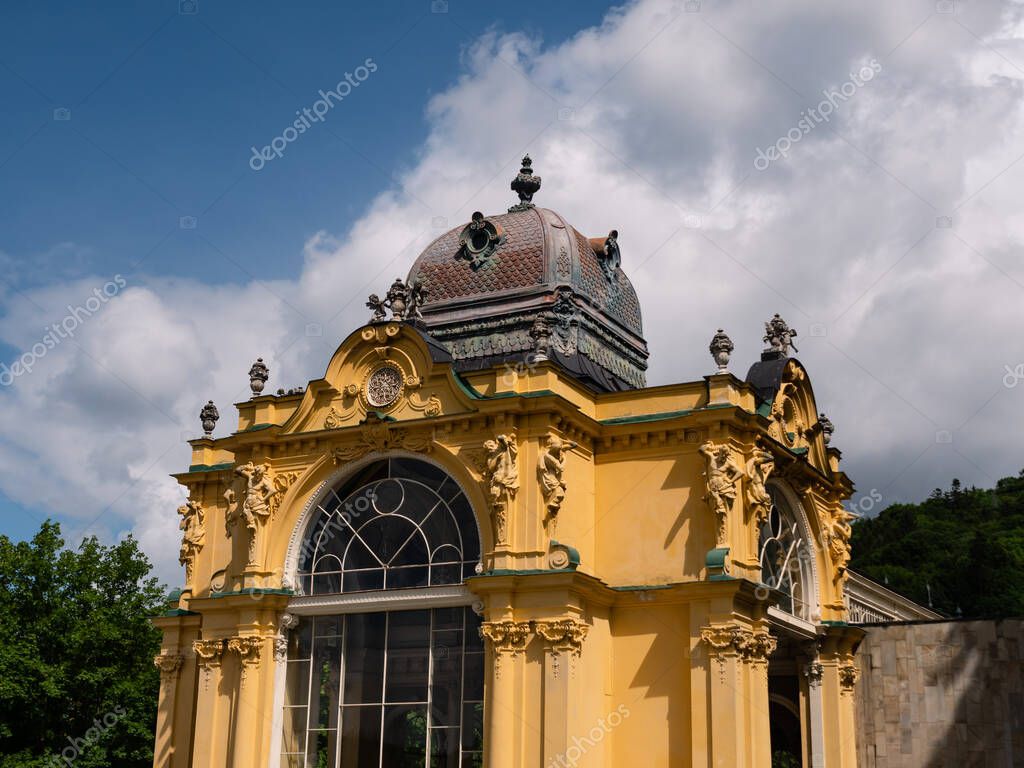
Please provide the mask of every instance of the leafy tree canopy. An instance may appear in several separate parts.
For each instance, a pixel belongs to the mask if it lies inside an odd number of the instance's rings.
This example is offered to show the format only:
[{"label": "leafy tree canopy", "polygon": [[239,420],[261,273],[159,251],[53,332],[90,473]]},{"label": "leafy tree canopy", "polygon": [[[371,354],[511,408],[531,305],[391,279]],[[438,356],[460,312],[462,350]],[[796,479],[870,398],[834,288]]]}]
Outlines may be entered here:
[{"label": "leafy tree canopy", "polygon": [[934,609],[951,616],[983,617],[1024,616],[1024,471],[1017,477],[1000,479],[994,489],[963,488],[957,479],[946,492],[936,489],[928,499],[918,504],[892,504],[875,517],[858,520],[853,525],[851,568],[858,572],[922,604],[929,604],[929,588]]},{"label": "leafy tree canopy", "polygon": [[159,674],[152,661],[160,646],[159,634],[147,620],[162,609],[162,589],[150,574],[151,565],[131,536],[110,548],[100,544],[95,537],[84,539],[77,551],[65,548],[58,524],[46,521],[31,542],[16,543],[0,535],[0,767],[5,768],[35,768],[74,765],[78,768],[98,766],[151,766]]}]

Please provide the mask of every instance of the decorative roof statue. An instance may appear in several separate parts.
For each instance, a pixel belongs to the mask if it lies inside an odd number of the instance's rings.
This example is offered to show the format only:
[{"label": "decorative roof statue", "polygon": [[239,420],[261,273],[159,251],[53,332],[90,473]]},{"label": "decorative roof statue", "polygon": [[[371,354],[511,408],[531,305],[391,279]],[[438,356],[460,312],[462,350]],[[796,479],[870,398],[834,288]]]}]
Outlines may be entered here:
[{"label": "decorative roof statue", "polygon": [[604,241],[598,253],[605,276],[610,282],[614,281],[616,274],[616,270],[621,266],[621,255],[617,240],[619,235],[618,231],[613,229],[609,233],[607,237]]},{"label": "decorative roof statue", "polygon": [[521,170],[511,183],[511,189],[518,194],[520,202],[508,209],[510,213],[527,210],[533,208],[532,197],[541,188],[541,177],[533,175],[531,158],[527,155],[523,157]]},{"label": "decorative roof statue", "polygon": [[202,427],[206,436],[210,436],[214,429],[219,418],[219,412],[211,399],[201,410],[200,415]]},{"label": "decorative roof statue", "polygon": [[833,424],[827,416],[823,412],[819,416],[819,426],[823,436],[823,440],[826,446],[830,444],[831,438],[835,428]]},{"label": "decorative roof statue", "polygon": [[269,377],[269,367],[263,362],[262,358],[258,358],[249,371],[250,381],[250,387],[254,397],[259,396],[263,391],[265,384]]},{"label": "decorative roof statue", "polygon": [[390,287],[384,299],[380,299],[377,294],[371,294],[365,306],[373,310],[370,323],[386,321],[386,310],[390,310],[392,315],[392,321],[405,321],[414,322],[423,320],[421,308],[429,292],[418,279],[407,284],[397,277]]},{"label": "decorative roof statue", "polygon": [[551,318],[549,313],[542,313],[537,315],[531,328],[529,334],[534,343],[533,360],[537,362],[549,360],[550,352],[550,343],[552,331],[551,326]]},{"label": "decorative roof statue", "polygon": [[472,269],[478,269],[486,263],[501,244],[505,242],[505,234],[501,227],[486,219],[480,211],[472,213],[472,220],[459,234],[460,247],[457,253],[457,257],[469,261]]},{"label": "decorative roof statue", "polygon": [[709,345],[709,350],[714,359],[718,369],[718,373],[722,373],[726,372],[734,346],[728,335],[722,329],[718,329],[716,333],[713,337]]},{"label": "decorative roof statue", "polygon": [[783,357],[788,357],[790,346],[795,351],[799,351],[791,341],[798,335],[796,331],[790,328],[777,312],[771,320],[765,323],[765,335],[763,339],[767,346],[762,355],[762,359],[767,359]]}]

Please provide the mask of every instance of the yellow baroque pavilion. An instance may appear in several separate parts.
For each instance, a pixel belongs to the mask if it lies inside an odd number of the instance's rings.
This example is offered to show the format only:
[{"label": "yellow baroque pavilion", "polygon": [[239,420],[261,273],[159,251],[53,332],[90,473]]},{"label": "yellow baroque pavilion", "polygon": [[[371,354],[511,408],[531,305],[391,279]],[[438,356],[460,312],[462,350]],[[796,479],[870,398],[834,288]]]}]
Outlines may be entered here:
[{"label": "yellow baroque pavilion", "polygon": [[493,768],[592,766],[766,767],[783,751],[805,766],[855,766],[854,654],[864,631],[847,624],[849,515],[841,504],[852,491],[804,366],[790,355],[793,332],[777,314],[765,326],[765,350],[743,379],[727,371],[732,342],[721,330],[711,340],[714,372],[694,382],[646,387],[646,355],[637,296],[621,267],[618,233],[587,239],[556,214],[531,202],[540,184],[527,157],[512,184],[520,199],[506,214],[479,214],[436,240],[383,296],[370,296],[371,321],[342,341],[321,378],[301,389],[262,394],[270,371],[260,359],[250,372],[253,398],[238,404],[238,429],[225,437],[211,437],[219,414],[211,402],[202,411],[205,436],[192,441],[192,466],[175,476],[189,493],[180,511],[186,584],[155,623],[163,630],[155,768],[486,766]]}]

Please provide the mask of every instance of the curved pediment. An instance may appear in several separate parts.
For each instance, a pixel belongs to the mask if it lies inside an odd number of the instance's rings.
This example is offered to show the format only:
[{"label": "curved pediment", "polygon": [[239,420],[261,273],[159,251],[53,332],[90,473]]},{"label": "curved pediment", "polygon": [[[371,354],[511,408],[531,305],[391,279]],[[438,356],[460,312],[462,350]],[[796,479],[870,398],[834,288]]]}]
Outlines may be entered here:
[{"label": "curved pediment", "polygon": [[470,398],[458,383],[450,366],[451,357],[440,344],[408,323],[384,322],[367,325],[352,334],[342,342],[329,363],[323,379],[311,382],[302,402],[282,428],[283,433],[306,432],[354,426],[365,422],[368,416],[394,421],[428,418],[471,410]]},{"label": "curved pediment", "polygon": [[810,464],[828,475],[831,471],[824,435],[825,424],[820,417],[809,377],[803,365],[796,359],[783,357],[761,361],[752,366],[746,380],[756,389],[760,402],[759,412],[769,419],[768,433],[773,439],[795,453],[804,453]]}]

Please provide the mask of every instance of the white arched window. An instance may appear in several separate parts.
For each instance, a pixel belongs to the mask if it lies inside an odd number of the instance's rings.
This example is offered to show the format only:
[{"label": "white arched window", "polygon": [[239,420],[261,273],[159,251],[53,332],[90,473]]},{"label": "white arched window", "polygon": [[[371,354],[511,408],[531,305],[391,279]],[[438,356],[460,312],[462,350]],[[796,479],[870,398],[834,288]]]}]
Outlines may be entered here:
[{"label": "white arched window", "polygon": [[372,461],[320,496],[296,559],[299,592],[289,609],[300,621],[290,635],[285,673],[280,765],[290,768],[394,768],[402,766],[482,766],[484,650],[479,634],[480,619],[468,605],[470,593],[460,586],[481,560],[479,536],[473,511],[460,486],[438,466],[418,458],[397,457]]},{"label": "white arched window", "polygon": [[805,527],[787,493],[775,483],[767,487],[772,501],[770,514],[761,526],[759,534],[759,557],[762,583],[779,591],[783,595],[778,607],[786,612],[805,620],[812,621],[817,613],[817,600],[813,564],[813,549],[805,531]]}]

